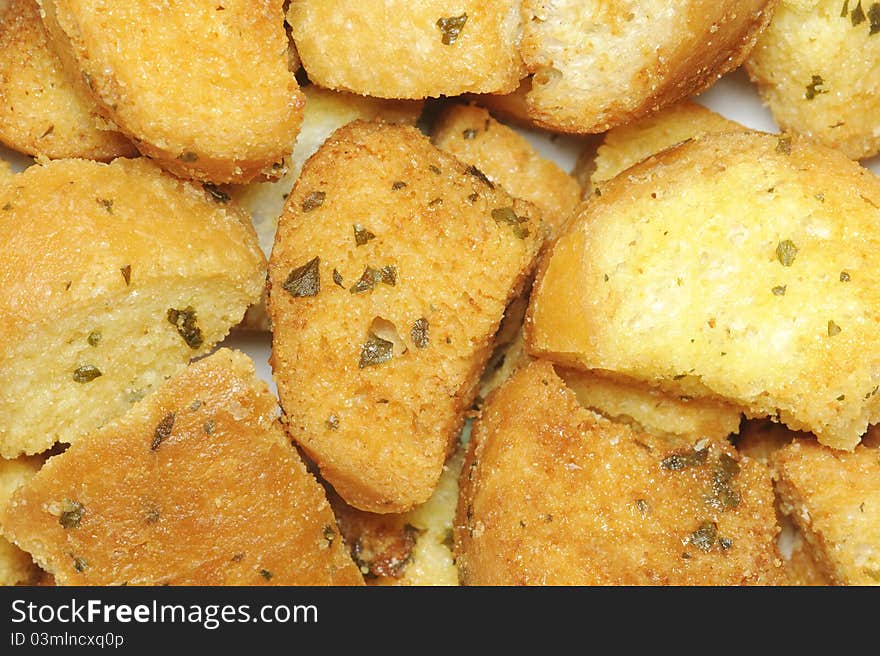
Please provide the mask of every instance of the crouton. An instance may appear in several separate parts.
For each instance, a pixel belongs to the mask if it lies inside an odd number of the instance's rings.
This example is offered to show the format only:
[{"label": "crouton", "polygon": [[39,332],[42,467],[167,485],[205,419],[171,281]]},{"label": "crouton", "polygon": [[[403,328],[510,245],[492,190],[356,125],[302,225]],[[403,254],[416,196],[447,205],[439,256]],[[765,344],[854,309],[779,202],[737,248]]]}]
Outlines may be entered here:
[{"label": "crouton", "polygon": [[347,505],[338,495],[329,494],[330,501],[336,515],[340,531],[368,585],[403,586],[458,586],[458,576],[452,553],[452,528],[458,496],[458,481],[465,451],[461,447],[448,459],[436,488],[428,501],[403,514],[378,514],[361,511]]},{"label": "crouton", "polygon": [[475,165],[491,180],[512,194],[537,205],[552,233],[558,231],[575,209],[580,200],[580,190],[575,180],[554,162],[544,158],[518,133],[493,119],[487,110],[474,106],[454,105],[445,111],[434,125],[432,140],[437,147],[454,155],[464,162]]},{"label": "crouton", "polygon": [[723,74],[738,67],[753,46],[758,34],[769,22],[776,0],[691,0],[675,4],[657,0],[642,0],[611,3],[583,0],[552,2],[545,0],[524,0],[522,55],[529,71],[533,73],[531,90],[526,99],[528,113],[538,125],[554,130],[577,133],[597,133],[628,122],[707,89]]},{"label": "crouton", "polygon": [[880,264],[880,246],[875,228],[880,218],[880,179],[838,153],[794,137],[745,132],[707,135],[650,158],[607,183],[574,220],[569,232],[557,241],[538,275],[526,324],[526,344],[531,353],[571,367],[623,375],[678,394],[715,397],[744,408],[748,417],[773,417],[793,429],[814,432],[823,444],[852,450],[869,424],[880,420],[880,351],[876,337],[880,315],[880,293],[874,279]]},{"label": "crouton", "polygon": [[704,439],[723,440],[739,430],[741,411],[735,407],[716,400],[676,396],[634,381],[618,380],[592,373],[559,367],[557,373],[574,393],[581,405],[618,423],[631,424],[635,430],[661,437],[672,443],[692,445]]},{"label": "crouton", "polygon": [[709,133],[745,130],[743,126],[691,101],[686,100],[644,117],[630,124],[614,128],[604,135],[603,141],[596,152],[595,169],[590,177],[590,188],[584,192],[588,195],[594,193],[601,183],[611,179],[628,168],[654,154],[690,139]]},{"label": "crouton", "polygon": [[282,160],[298,132],[304,102],[293,73],[288,68],[288,40],[284,27],[283,0],[196,0],[172,6],[128,0],[38,0],[53,44],[70,74],[81,77],[107,117],[133,140],[139,150],[179,176],[217,183],[247,182],[259,176],[276,178],[283,173]]},{"label": "crouton", "polygon": [[174,376],[160,391],[132,408],[125,416],[78,441],[65,452],[50,459],[39,473],[15,493],[0,517],[4,534],[27,552],[62,585],[343,585],[363,582],[343,543],[322,488],[307,470],[277,421],[277,403],[264,383],[256,379],[252,360],[240,353],[223,349]]},{"label": "crouton", "polygon": [[117,159],[109,165],[83,160],[57,160],[31,167],[15,176],[15,184],[0,186],[0,429],[0,455],[9,458],[42,452],[56,442],[70,443],[122,413],[193,358],[208,353],[259,297],[264,284],[266,264],[246,214],[232,203],[221,201],[201,185],[177,180],[146,159]]},{"label": "crouton", "polygon": [[535,126],[527,111],[526,98],[531,89],[531,78],[527,77],[522,80],[517,88],[510,93],[498,94],[464,94],[466,99],[489,109],[492,115],[506,121],[527,128]]},{"label": "crouton", "polygon": [[835,584],[827,574],[821,564],[817,562],[811,549],[801,533],[797,531],[793,537],[790,554],[784,560],[785,571],[790,585],[799,586],[830,586]]},{"label": "crouton", "polygon": [[309,79],[324,87],[384,98],[419,98],[457,95],[467,92],[510,92],[516,88],[525,71],[518,49],[520,37],[520,2],[516,0],[386,0],[382,2],[363,2],[359,0],[292,0],[288,14],[294,40]]},{"label": "crouton", "polygon": [[781,510],[792,518],[803,534],[811,554],[833,583],[847,585],[880,585],[880,488],[877,483],[880,478],[880,445],[860,445],[851,453],[836,451],[823,446],[810,439],[800,439],[782,449],[773,456],[772,463]]},{"label": "crouton", "polygon": [[664,440],[606,420],[583,408],[549,363],[537,361],[520,370],[489,399],[474,427],[460,482],[461,490],[454,531],[456,557],[462,583],[473,585],[711,585],[776,584],[784,581],[775,539],[777,532],[770,478],[766,468],[748,459],[739,459],[730,445],[708,440],[694,446],[674,449]]},{"label": "crouton", "polygon": [[745,63],[748,72],[779,125],[785,129],[805,135],[823,144],[840,150],[852,158],[864,158],[880,153],[880,61],[880,4],[861,0],[817,0],[796,2],[781,0],[772,21]]},{"label": "crouton", "polygon": [[355,122],[338,130],[306,164],[284,208],[269,266],[269,312],[274,330],[272,364],[289,433],[318,465],[322,475],[349,504],[369,512],[404,512],[429,498],[475,394],[479,376],[493,348],[493,338],[509,300],[517,296],[530,274],[545,233],[538,209],[523,201],[514,200],[476,169],[435,148],[413,127]]},{"label": "crouton", "polygon": [[[40,577],[40,572],[33,562],[30,556],[4,538],[0,536],[0,586],[9,586],[23,584],[34,584]],[[38,471],[43,462],[43,458],[31,456],[10,460],[0,458],[0,511],[6,505],[14,492]]]},{"label": "crouton", "polygon": [[11,0],[0,16],[0,142],[16,150],[30,155],[51,158],[76,157],[106,161],[119,156],[135,156],[137,152],[132,143],[123,136],[101,115],[95,102],[79,81],[70,79],[49,43],[36,0]]}]

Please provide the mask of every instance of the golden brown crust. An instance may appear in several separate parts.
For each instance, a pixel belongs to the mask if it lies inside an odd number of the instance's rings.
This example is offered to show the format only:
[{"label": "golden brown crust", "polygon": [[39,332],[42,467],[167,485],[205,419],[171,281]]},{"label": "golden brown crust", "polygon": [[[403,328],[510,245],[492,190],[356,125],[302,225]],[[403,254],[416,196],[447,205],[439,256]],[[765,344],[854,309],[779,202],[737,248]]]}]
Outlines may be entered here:
[{"label": "golden brown crust", "polygon": [[526,341],[530,352],[573,367],[609,371],[690,396],[717,396],[746,409],[748,416],[775,416],[790,428],[815,432],[824,444],[852,450],[868,425],[880,419],[880,358],[876,338],[880,293],[873,281],[880,247],[873,238],[880,215],[880,180],[840,154],[799,139],[752,133],[706,135],[644,161],[608,183],[585,207],[570,229],[555,245],[539,272],[526,324]]},{"label": "golden brown crust", "polygon": [[475,106],[455,105],[444,111],[433,127],[432,142],[441,149],[454,155],[463,161],[477,166],[491,180],[500,185],[511,194],[530,202],[538,207],[553,236],[568,219],[580,201],[580,190],[575,180],[554,162],[543,157],[518,133],[493,119],[487,110]]},{"label": "golden brown crust", "polygon": [[323,492],[287,440],[277,420],[277,404],[264,383],[256,379],[252,361],[242,354],[222,349],[171,379],[161,391],[133,408],[124,418],[85,438],[51,461],[12,498],[2,515],[3,533],[31,554],[62,585],[236,585],[358,585],[362,581],[337,532],[333,515]]},{"label": "golden brown crust", "polygon": [[475,585],[636,585],[640,584],[703,585],[776,584],[784,581],[775,542],[777,531],[770,478],[766,468],[750,460],[737,458],[731,447],[707,440],[697,448],[673,449],[663,440],[602,419],[581,407],[548,362],[536,362],[519,371],[490,398],[474,428],[460,483],[461,489],[455,529],[455,550],[463,583]]},{"label": "golden brown crust", "polygon": [[[476,171],[432,146],[415,128],[354,122],[336,132],[306,164],[282,215],[269,268],[269,311],[274,329],[272,364],[290,434],[319,465],[321,472],[347,502],[360,509],[386,513],[404,511],[429,497],[476,392],[478,380],[506,305],[524,285],[545,235],[537,208],[512,198]],[[297,281],[313,282],[319,276],[320,292],[310,284],[297,291]]]},{"label": "golden brown crust", "polygon": [[524,0],[522,55],[528,68],[534,74],[527,102],[528,113],[538,125],[554,130],[576,133],[600,133],[705,90],[725,73],[739,66],[753,47],[759,33],[769,23],[776,0],[691,0],[673,5],[655,0],[644,0],[609,3],[579,0],[557,3],[546,0]]},{"label": "golden brown crust", "polygon": [[71,80],[51,47],[35,0],[11,0],[0,19],[0,141],[11,148],[31,155],[52,158],[78,157],[107,161],[119,156],[135,156],[137,152],[133,145],[102,117],[95,102],[81,85]]},{"label": "golden brown crust", "polygon": [[517,48],[520,37],[520,12],[518,0],[386,0],[382,2],[363,2],[359,0],[292,0],[287,17],[301,58],[310,79],[324,87],[384,98],[419,98],[458,95],[465,92],[504,93],[514,90],[526,72]]},{"label": "golden brown crust", "polygon": [[840,150],[852,158],[865,158],[880,152],[880,96],[876,92],[880,85],[880,8],[875,3],[835,0],[790,1],[782,0],[768,28],[763,33],[745,64],[751,78],[757,83],[763,99],[769,106],[778,124],[784,129],[800,133],[828,146]]},{"label": "golden brown crust", "polygon": [[202,0],[186,2],[186,11],[149,3],[100,0],[39,0],[52,42],[71,76],[81,76],[108,118],[133,140],[138,149],[177,175],[218,183],[247,182],[259,176],[275,178],[283,173],[282,158],[287,154],[301,123],[304,101],[293,73],[288,70],[288,39],[284,30],[282,0],[225,0],[219,11],[217,2]]},{"label": "golden brown crust", "polygon": [[[8,586],[25,584],[30,585],[34,584],[40,579],[41,573],[28,554],[21,550],[4,538],[0,536],[0,586]],[[15,491],[33,477],[43,464],[43,458],[38,456],[32,456],[9,460],[0,457],[0,510],[4,508]]]}]

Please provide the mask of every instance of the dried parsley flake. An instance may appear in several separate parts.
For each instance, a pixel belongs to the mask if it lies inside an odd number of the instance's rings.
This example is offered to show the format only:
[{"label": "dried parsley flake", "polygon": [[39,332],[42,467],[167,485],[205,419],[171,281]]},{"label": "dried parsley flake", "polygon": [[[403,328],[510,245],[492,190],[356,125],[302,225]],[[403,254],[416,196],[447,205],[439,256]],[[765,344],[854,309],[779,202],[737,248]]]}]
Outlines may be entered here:
[{"label": "dried parsley flake", "polygon": [[416,320],[411,328],[410,335],[412,340],[416,347],[422,349],[428,347],[430,339],[429,334],[429,321],[423,317]]},{"label": "dried parsley flake", "polygon": [[353,227],[356,244],[356,246],[361,246],[367,244],[371,240],[376,238],[375,234],[365,228],[360,224],[354,224]]},{"label": "dried parsley flake", "polygon": [[392,359],[393,351],[393,343],[377,336],[371,333],[362,347],[359,363],[359,368],[378,365],[387,362]]},{"label": "dried parsley flake", "polygon": [[92,381],[101,376],[102,376],[102,372],[96,367],[92,365],[82,365],[73,371],[73,380],[78,383],[87,383]]},{"label": "dried parsley flake", "polygon": [[441,40],[444,45],[451,45],[455,43],[466,23],[467,19],[467,13],[458,16],[442,17],[437,20],[436,24],[442,34]]},{"label": "dried parsley flake", "polygon": [[304,213],[310,212],[322,206],[327,194],[322,191],[313,191],[306,196],[302,201],[301,208]]},{"label": "dried parsley flake", "polygon": [[305,264],[292,270],[281,287],[293,297],[307,297],[316,296],[320,291],[320,277],[319,270],[320,258],[316,257]]},{"label": "dried parsley flake", "polygon": [[153,439],[149,450],[154,451],[171,435],[174,425],[177,413],[171,412],[164,416],[155,429]]},{"label": "dried parsley flake", "polygon": [[813,100],[818,95],[829,93],[828,89],[820,89],[825,83],[821,75],[812,75],[811,83],[806,86],[805,99],[808,100]]},{"label": "dried parsley flake", "polygon": [[187,306],[184,310],[180,310],[173,308],[168,308],[166,315],[167,321],[171,324],[176,327],[178,333],[190,348],[195,350],[201,347],[203,343],[203,334],[197,323],[196,312],[192,306]]},{"label": "dried parsley flake", "polygon": [[776,248],[776,255],[778,260],[783,266],[790,267],[793,263],[799,250],[797,246],[790,240],[784,240],[779,242]]},{"label": "dried parsley flake", "polygon": [[59,524],[66,529],[70,529],[79,527],[83,515],[85,511],[83,505],[78,502],[67,499],[62,503],[62,511],[59,517]]}]

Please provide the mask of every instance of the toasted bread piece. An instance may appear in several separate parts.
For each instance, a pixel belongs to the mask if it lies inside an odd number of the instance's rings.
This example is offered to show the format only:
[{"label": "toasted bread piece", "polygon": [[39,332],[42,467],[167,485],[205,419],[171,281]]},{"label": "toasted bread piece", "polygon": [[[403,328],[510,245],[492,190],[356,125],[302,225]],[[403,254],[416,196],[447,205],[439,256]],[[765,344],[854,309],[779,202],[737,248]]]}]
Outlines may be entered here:
[{"label": "toasted bread piece", "polygon": [[0,186],[0,383],[0,453],[4,458],[44,451],[57,441],[71,442],[121,414],[193,358],[208,353],[259,297],[264,284],[266,263],[246,214],[231,202],[220,202],[200,185],[177,180],[146,159],[117,159],[109,165],[83,160],[58,160],[31,167],[15,176],[15,184]]},{"label": "toasted bread piece", "polygon": [[663,0],[627,0],[612,3],[593,0],[524,0],[522,54],[529,71],[533,73],[531,90],[527,97],[527,109],[534,122],[549,129],[577,133],[598,133],[629,122],[708,88],[723,74],[738,67],[754,45],[757,35],[769,22],[776,0],[690,0],[673,4]]},{"label": "toasted bread piece", "polygon": [[613,372],[688,396],[714,396],[746,409],[750,417],[773,416],[793,429],[814,432],[825,445],[852,450],[869,424],[880,420],[880,351],[876,337],[880,315],[880,294],[874,276],[880,264],[880,245],[875,227],[880,219],[880,179],[838,153],[797,138],[745,132],[707,135],[646,160],[606,184],[556,244],[539,273],[525,327],[528,350],[570,367]]},{"label": "toasted bread piece", "polygon": [[741,419],[741,412],[738,408],[713,399],[704,399],[673,395],[637,382],[610,378],[593,373],[559,367],[556,372],[574,392],[580,405],[619,423],[631,424],[636,431],[647,432],[673,443],[692,445],[704,439],[723,440],[738,431]]},{"label": "toasted bread piece", "polygon": [[580,201],[580,190],[575,180],[555,163],[543,157],[517,132],[493,119],[487,110],[476,106],[452,105],[443,113],[433,127],[432,141],[436,146],[477,167],[491,180],[512,194],[537,205],[552,234],[558,231],[572,213]]},{"label": "toasted bread piece", "polygon": [[825,0],[799,1],[781,0],[771,24],[761,36],[746,63],[746,68],[780,126],[787,130],[800,133],[855,158],[869,157],[880,152],[880,53],[880,7],[877,3],[858,0]]},{"label": "toasted bread piece", "polygon": [[406,513],[398,514],[377,514],[358,510],[348,505],[336,494],[328,495],[342,534],[368,585],[401,586],[458,586],[458,573],[454,563],[452,549],[452,529],[458,497],[458,481],[464,457],[464,448],[459,448],[447,462],[434,492],[429,500]]},{"label": "toasted bread piece", "polygon": [[467,92],[511,92],[526,72],[518,50],[520,36],[520,2],[516,0],[385,0],[381,2],[365,2],[358,0],[291,0],[288,19],[303,65],[312,81],[324,87],[384,98],[419,98],[457,95]]},{"label": "toasted bread piece", "polygon": [[[9,586],[23,584],[34,584],[40,577],[40,571],[35,565],[29,555],[4,538],[0,536],[0,586]],[[8,502],[13,493],[21,486],[37,473],[43,462],[43,457],[32,456],[9,460],[0,458],[0,512]],[[2,530],[2,522],[0,522],[0,530]]]},{"label": "toasted bread piece", "polygon": [[259,176],[274,178],[283,173],[283,160],[299,129],[304,101],[293,73],[288,68],[288,40],[284,27],[283,0],[192,0],[171,6],[134,0],[38,0],[52,41],[71,75],[81,76],[106,115],[134,142],[138,149],[177,175],[216,183],[247,182]]},{"label": "toasted bread piece", "polygon": [[690,139],[709,133],[745,130],[743,126],[691,101],[685,100],[642,118],[630,124],[615,128],[606,133],[602,143],[596,152],[595,169],[590,177],[590,188],[584,192],[588,195],[594,193],[601,183],[611,179],[628,168],[654,154]]},{"label": "toasted bread piece", "polygon": [[526,77],[520,81],[519,86],[510,93],[488,94],[466,94],[465,98],[489,109],[492,115],[511,123],[525,127],[534,127],[534,123],[527,112],[526,98],[531,89],[531,77]]},{"label": "toasted bread piece", "polygon": [[474,585],[636,585],[640,584],[705,585],[772,584],[784,581],[775,542],[777,532],[770,478],[765,466],[736,456],[733,449],[718,440],[676,450],[663,440],[602,418],[583,408],[549,363],[538,361],[520,370],[490,398],[475,426],[460,482],[461,488],[455,528],[455,552],[463,583]]},{"label": "toasted bread piece", "polygon": [[356,122],[338,130],[307,162],[281,217],[269,268],[269,310],[274,330],[272,364],[289,432],[319,466],[322,474],[351,506],[374,512],[403,512],[429,498],[475,394],[479,376],[489,356],[506,305],[523,287],[545,235],[538,208],[510,197],[476,169],[435,148],[413,127]]},{"label": "toasted bread piece", "polygon": [[792,518],[803,534],[811,554],[834,583],[848,585],[880,585],[880,488],[877,483],[880,478],[880,447],[876,444],[861,444],[851,453],[836,451],[823,446],[810,439],[800,439],[782,449],[773,456],[772,463],[781,510]]},{"label": "toasted bread piece", "polygon": [[64,453],[49,460],[42,470],[14,495],[0,517],[5,535],[25,550],[62,585],[267,585],[343,585],[363,582],[336,529],[334,517],[321,487],[308,471],[279,425],[277,404],[264,382],[257,380],[252,360],[240,353],[224,349],[193,364],[119,420],[80,440]]},{"label": "toasted bread piece", "polygon": [[138,153],[133,144],[116,130],[101,114],[95,102],[81,83],[71,79],[51,47],[35,0],[11,0],[0,16],[0,142],[11,148],[30,155],[51,158],[78,157],[106,161],[119,156],[133,156]]}]

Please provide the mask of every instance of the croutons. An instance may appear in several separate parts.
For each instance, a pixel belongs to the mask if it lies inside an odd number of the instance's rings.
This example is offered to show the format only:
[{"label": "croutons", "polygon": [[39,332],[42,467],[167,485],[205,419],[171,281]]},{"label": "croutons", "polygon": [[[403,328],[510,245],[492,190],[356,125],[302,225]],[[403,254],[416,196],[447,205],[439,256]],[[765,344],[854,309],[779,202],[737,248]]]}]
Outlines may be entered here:
[{"label": "croutons", "polygon": [[549,129],[577,133],[597,133],[626,123],[706,89],[723,74],[739,66],[770,19],[776,0],[689,0],[677,3],[655,0],[608,3],[594,0],[570,0],[561,3],[544,0],[524,0],[522,54],[529,71],[534,73],[526,107],[534,122]]},{"label": "croutons", "polygon": [[611,179],[628,168],[654,154],[690,139],[709,133],[745,130],[743,126],[691,101],[686,100],[649,115],[630,124],[614,128],[604,135],[603,141],[596,152],[595,167],[590,178],[590,188],[584,195],[594,193],[601,183]]},{"label": "croutons", "polygon": [[330,495],[330,501],[336,515],[341,532],[368,585],[413,586],[458,586],[458,574],[453,560],[452,547],[452,529],[458,497],[458,481],[465,451],[460,447],[446,463],[436,489],[428,501],[403,514],[378,514],[360,511],[344,503],[338,495]]},{"label": "croutons", "polygon": [[284,27],[283,0],[224,0],[222,5],[212,0],[194,0],[173,6],[129,0],[39,0],[51,39],[71,75],[81,76],[106,115],[134,142],[138,149],[175,174],[216,183],[247,182],[258,176],[276,178],[283,173],[282,159],[289,151],[301,123],[303,100],[293,73],[288,70],[288,40]]},{"label": "croutons", "polygon": [[791,517],[803,534],[810,553],[834,583],[849,585],[880,585],[880,486],[880,448],[876,443],[859,445],[851,454],[832,450],[807,439],[800,439],[782,449],[773,456],[774,477],[782,511]]},{"label": "croutons", "polygon": [[771,23],[759,39],[746,64],[750,77],[758,84],[763,99],[769,106],[776,120],[784,129],[800,133],[826,145],[840,150],[852,158],[864,158],[880,152],[880,52],[880,4],[861,0],[781,0]]},{"label": "croutons", "polygon": [[253,364],[245,355],[224,349],[190,366],[119,420],[81,439],[64,453],[50,459],[38,474],[16,493],[0,516],[4,534],[26,551],[62,585],[280,585],[359,584],[362,580],[343,544],[322,488],[307,470],[277,422],[277,404],[265,384],[256,380]]},{"label": "croutons", "polygon": [[692,447],[673,449],[663,440],[604,419],[582,408],[549,363],[538,361],[519,371],[489,399],[476,423],[460,480],[461,490],[455,526],[455,553],[463,583],[474,585],[606,585],[617,584],[726,585],[779,583],[784,581],[775,542],[777,531],[770,478],[765,466],[737,457],[733,448],[709,439]]},{"label": "croutons", "polygon": [[490,179],[512,194],[536,205],[552,232],[556,232],[570,216],[580,200],[580,190],[575,180],[555,163],[542,157],[520,134],[493,119],[487,110],[474,106],[454,105],[445,111],[434,126],[432,140],[435,145],[467,163],[475,165]]},{"label": "croutons", "polygon": [[748,132],[706,135],[649,159],[604,185],[600,196],[588,202],[567,233],[556,243],[538,275],[526,325],[526,342],[530,352],[574,368],[612,372],[687,396],[712,396],[744,408],[750,417],[772,416],[793,429],[814,432],[823,444],[852,450],[869,424],[880,420],[880,351],[876,337],[880,318],[880,291],[875,283],[880,256],[876,226],[880,218],[880,179],[836,152],[790,137]]},{"label": "croutons", "polygon": [[509,300],[517,296],[530,273],[545,232],[536,207],[510,197],[478,170],[435,148],[415,128],[355,122],[337,131],[307,162],[281,217],[269,268],[269,311],[274,329],[272,363],[289,433],[318,465],[323,476],[350,505],[373,512],[403,512],[428,499],[476,393],[479,376],[493,348],[493,338]]},{"label": "croutons", "polygon": [[[4,538],[0,536],[0,586],[7,586],[36,583],[40,575],[30,556]],[[38,471],[43,462],[43,457],[24,457],[13,460],[0,458],[0,513],[5,506],[14,492]],[[2,522],[0,522],[0,531],[2,531]]]},{"label": "croutons", "polygon": [[106,161],[118,156],[134,156],[138,150],[100,115],[97,105],[80,82],[69,78],[58,57],[51,48],[35,0],[11,0],[5,10],[0,7],[0,141],[11,148],[32,155],[50,158],[79,157]]},{"label": "croutons", "polygon": [[239,320],[248,306],[259,298],[265,277],[265,262],[247,216],[231,202],[217,199],[210,189],[171,177],[146,159],[117,159],[109,165],[81,160],[58,160],[31,167],[15,176],[16,184],[0,186],[0,443],[0,455],[9,458],[44,451],[56,442],[72,442],[121,414],[196,356],[205,355]]},{"label": "croutons", "polygon": [[520,2],[516,0],[386,0],[382,2],[364,2],[360,0],[291,0],[288,19],[297,48],[310,80],[324,87],[384,98],[419,98],[456,95],[467,92],[484,93],[513,91],[526,73],[518,49],[520,37]]}]

